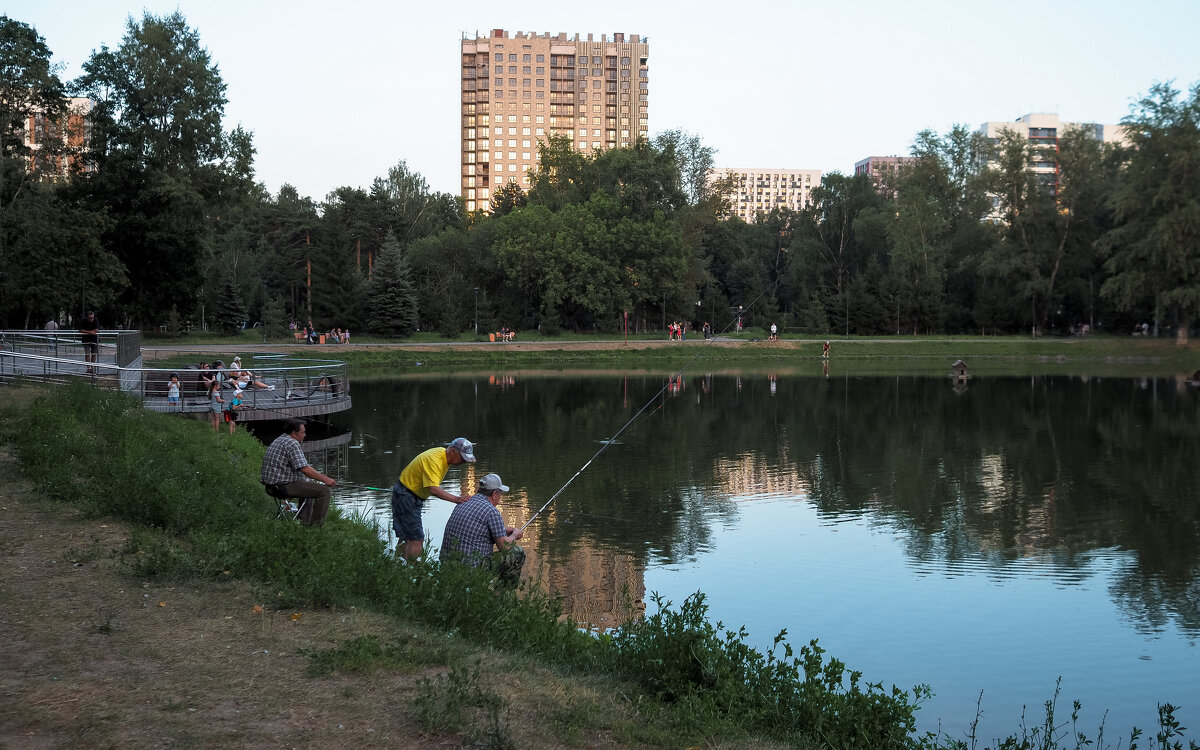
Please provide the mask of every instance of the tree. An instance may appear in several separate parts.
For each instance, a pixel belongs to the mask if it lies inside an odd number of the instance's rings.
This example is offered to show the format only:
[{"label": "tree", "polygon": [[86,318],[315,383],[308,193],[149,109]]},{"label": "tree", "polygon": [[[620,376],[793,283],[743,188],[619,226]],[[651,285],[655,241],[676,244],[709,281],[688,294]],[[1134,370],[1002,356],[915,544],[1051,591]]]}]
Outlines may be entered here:
[{"label": "tree", "polygon": [[175,304],[191,311],[204,293],[202,268],[212,251],[214,226],[233,204],[245,201],[251,189],[253,148],[249,134],[239,129],[228,135],[221,130],[226,88],[217,68],[179,12],[160,17],[146,13],[139,22],[129,17],[121,45],[115,51],[103,46],[84,63],[84,74],[74,85],[97,103],[92,111],[92,143],[88,154],[99,166],[81,185],[81,191],[96,209],[107,209],[115,222],[104,243],[128,267],[131,284],[122,301],[128,321],[152,321]]},{"label": "tree", "polygon": [[385,239],[368,288],[368,311],[367,326],[371,332],[392,336],[408,336],[416,331],[418,322],[417,297],[410,276],[409,266],[395,237],[389,233]]},{"label": "tree", "polygon": [[977,274],[978,257],[989,248],[995,234],[982,223],[991,207],[985,168],[989,149],[986,138],[958,124],[942,136],[929,129],[917,134],[912,149],[913,162],[902,166],[894,186],[894,220],[890,229],[891,250],[888,267],[896,297],[896,330],[931,331],[948,324],[957,330],[972,327],[978,290],[990,282]]},{"label": "tree", "polygon": [[498,217],[506,215],[527,204],[527,198],[524,192],[515,181],[506,181],[499,189],[493,191],[491,202],[492,215]]},{"label": "tree", "polygon": [[217,307],[213,316],[216,322],[218,330],[225,335],[236,335],[242,328],[246,321],[246,314],[245,305],[238,286],[234,270],[230,269],[224,276],[224,280],[221,287]]},{"label": "tree", "polygon": [[6,205],[0,231],[6,253],[1,291],[8,306],[22,314],[24,327],[28,327],[34,315],[56,317],[60,311],[102,308],[114,300],[126,283],[125,268],[115,256],[104,248],[100,239],[110,224],[104,215],[71,205],[63,197],[61,189],[51,184],[31,184],[16,195],[16,200]]},{"label": "tree", "polygon": [[713,167],[713,158],[716,152],[714,148],[703,145],[698,136],[693,135],[681,130],[670,130],[659,134],[654,139],[654,145],[674,161],[679,177],[680,186],[690,205],[696,205],[712,192],[708,182],[708,176]]},{"label": "tree", "polygon": [[[9,296],[13,290],[24,287],[8,271],[24,267],[25,263],[12,255],[11,239],[23,235],[16,228],[18,221],[12,205],[34,179],[28,167],[32,149],[25,143],[25,130],[30,119],[36,119],[42,132],[32,134],[44,153],[53,153],[62,147],[61,139],[54,139],[47,130],[65,121],[66,103],[64,87],[51,62],[51,52],[42,37],[30,26],[0,14],[0,316],[6,316],[12,303]],[[31,313],[26,304],[26,317]]]},{"label": "tree", "polygon": [[[33,118],[39,127],[48,129],[35,134],[34,141],[40,151],[53,153],[63,148],[62,138],[54,138],[52,130],[61,126],[67,113],[66,90],[51,62],[51,51],[34,28],[0,14],[0,159],[26,159],[33,151],[25,142],[26,123]],[[10,183],[6,178],[0,197],[6,202],[12,199],[11,190],[20,180]],[[21,163],[21,173],[26,165]]]},{"label": "tree", "polygon": [[1117,225],[1103,236],[1099,245],[1107,257],[1105,268],[1111,275],[1101,286],[1101,294],[1123,310],[1152,299],[1158,306],[1174,312],[1177,323],[1177,344],[1187,344],[1189,325],[1200,316],[1200,83],[1195,84],[1185,97],[1168,83],[1156,83],[1122,121],[1129,144],[1119,150],[1123,168],[1109,203]]}]

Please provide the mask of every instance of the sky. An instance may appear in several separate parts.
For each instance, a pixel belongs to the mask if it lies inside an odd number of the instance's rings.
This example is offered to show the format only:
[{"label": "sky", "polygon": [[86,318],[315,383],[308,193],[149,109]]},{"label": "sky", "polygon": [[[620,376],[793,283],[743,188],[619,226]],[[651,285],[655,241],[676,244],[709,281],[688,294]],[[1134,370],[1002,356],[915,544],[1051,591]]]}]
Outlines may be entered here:
[{"label": "sky", "polygon": [[827,0],[820,2],[762,0],[616,3],[612,9],[586,2],[412,2],[205,0],[0,0],[0,13],[35,27],[49,45],[64,81],[76,78],[94,49],[120,46],[128,17],[182,11],[227,83],[226,130],[239,124],[254,134],[257,179],[274,194],[285,182],[317,201],[339,186],[366,187],[402,160],[435,190],[458,194],[460,41],[497,28],[535,33],[638,34],[649,40],[649,128],[651,134],[682,129],[716,150],[717,167],[804,169],[852,173],[854,162],[871,155],[907,154],[917,132],[1015,119],[1030,112],[1057,112],[1065,121],[1117,123],[1155,82],[1173,81],[1182,90],[1200,81],[1200,0],[1057,0],[1053,2],[999,3],[976,0]]}]

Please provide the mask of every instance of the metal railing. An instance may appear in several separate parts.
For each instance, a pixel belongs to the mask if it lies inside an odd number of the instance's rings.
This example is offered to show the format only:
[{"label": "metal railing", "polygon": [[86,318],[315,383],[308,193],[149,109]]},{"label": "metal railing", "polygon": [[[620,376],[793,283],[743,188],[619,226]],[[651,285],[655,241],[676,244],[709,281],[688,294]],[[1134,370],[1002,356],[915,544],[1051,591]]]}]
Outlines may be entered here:
[{"label": "metal railing", "polygon": [[[55,334],[51,332],[3,331],[0,336],[0,383],[18,380],[61,384],[84,377],[98,387],[116,388],[140,397],[148,409],[161,412],[204,413],[211,411],[211,400],[205,378],[215,376],[221,384],[219,392],[226,405],[238,387],[230,369],[202,369],[194,365],[183,368],[150,368],[142,366],[140,348],[135,357],[117,334],[106,343],[106,334],[102,333],[99,361],[87,362],[77,333]],[[239,419],[246,421],[276,419],[345,410],[351,406],[347,363],[334,360],[294,359],[281,355],[270,355],[271,365],[253,364],[253,377],[242,387]],[[179,376],[179,399],[174,404],[168,399],[171,375]],[[133,365],[119,365],[116,360],[131,360]]]}]

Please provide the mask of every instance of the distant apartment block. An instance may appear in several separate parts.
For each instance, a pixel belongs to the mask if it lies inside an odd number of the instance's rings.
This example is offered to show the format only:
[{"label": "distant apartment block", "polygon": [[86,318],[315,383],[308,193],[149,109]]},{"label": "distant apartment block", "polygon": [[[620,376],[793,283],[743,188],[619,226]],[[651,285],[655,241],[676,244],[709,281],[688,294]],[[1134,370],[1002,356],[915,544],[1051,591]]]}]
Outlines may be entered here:
[{"label": "distant apartment block", "polygon": [[1111,124],[1062,122],[1058,114],[1046,113],[1029,113],[1011,122],[1001,121],[984,122],[977,131],[994,143],[1000,142],[1004,130],[1012,131],[1028,139],[1032,147],[1039,147],[1031,169],[1038,177],[1039,182],[1057,190],[1058,168],[1056,157],[1059,137],[1069,128],[1082,128],[1097,140],[1107,143],[1119,143],[1124,139],[1122,126]]},{"label": "distant apartment block", "polygon": [[728,178],[731,185],[727,197],[730,203],[730,214],[752,224],[759,214],[766,214],[777,208],[787,208],[798,211],[811,205],[811,191],[820,185],[822,174],[820,170],[723,167],[710,170],[709,183]]},{"label": "distant apartment block", "polygon": [[864,174],[871,177],[877,188],[881,186],[888,177],[896,174],[902,165],[915,161],[915,157],[897,156],[869,156],[855,163],[854,168],[854,175]]},{"label": "distant apartment block", "polygon": [[[67,99],[67,112],[65,120],[60,121],[41,113],[35,113],[26,118],[23,130],[24,144],[29,150],[27,170],[51,179],[60,178],[78,172],[93,169],[81,156],[90,141],[90,123],[88,118],[94,103],[88,98],[72,97]],[[52,144],[68,147],[66,154],[53,153],[47,147]]]},{"label": "distant apartment block", "polygon": [[489,36],[462,39],[461,116],[461,193],[468,211],[489,210],[492,193],[509,181],[529,189],[529,172],[538,168],[538,143],[555,134],[569,138],[576,149],[585,153],[630,146],[648,133],[648,44],[637,35],[569,36],[493,30]]}]

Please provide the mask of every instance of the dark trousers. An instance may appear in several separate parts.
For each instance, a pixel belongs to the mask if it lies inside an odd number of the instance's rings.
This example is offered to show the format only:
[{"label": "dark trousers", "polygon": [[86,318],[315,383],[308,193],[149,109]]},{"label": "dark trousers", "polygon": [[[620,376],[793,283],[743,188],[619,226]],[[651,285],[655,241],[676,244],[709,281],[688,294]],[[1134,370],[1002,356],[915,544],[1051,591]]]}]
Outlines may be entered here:
[{"label": "dark trousers", "polygon": [[322,525],[328,512],[330,501],[330,488],[323,483],[300,480],[282,485],[287,496],[307,499],[298,517],[303,525],[318,526]]}]

